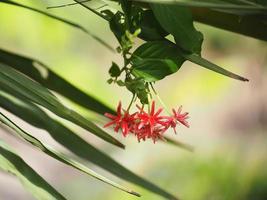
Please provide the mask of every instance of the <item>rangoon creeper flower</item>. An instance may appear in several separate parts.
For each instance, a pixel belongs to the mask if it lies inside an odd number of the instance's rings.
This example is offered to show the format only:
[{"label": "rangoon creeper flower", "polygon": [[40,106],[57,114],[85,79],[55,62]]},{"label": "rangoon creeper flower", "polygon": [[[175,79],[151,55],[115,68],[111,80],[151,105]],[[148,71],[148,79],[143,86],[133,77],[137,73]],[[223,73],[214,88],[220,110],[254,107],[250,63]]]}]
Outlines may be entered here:
[{"label": "rangoon creeper flower", "polygon": [[128,110],[124,110],[122,115],[122,106],[120,101],[119,103],[116,115],[108,114],[110,113],[105,113],[105,116],[112,120],[103,127],[108,127],[113,125],[115,133],[121,130],[124,137],[130,134],[136,135],[138,141],[140,142],[141,140],[145,141],[147,139],[152,139],[154,143],[159,140],[164,138],[164,134],[169,128],[173,128],[173,129],[176,134],[176,127],[179,123],[189,128],[189,124],[187,121],[189,112],[182,113],[182,106],[179,107],[178,110],[172,109],[174,115],[170,116],[164,116],[160,115],[164,109],[160,108],[157,111],[155,108],[155,103],[156,102],[152,101],[151,107],[147,113],[143,108],[142,108],[137,105],[139,111],[131,115]]}]

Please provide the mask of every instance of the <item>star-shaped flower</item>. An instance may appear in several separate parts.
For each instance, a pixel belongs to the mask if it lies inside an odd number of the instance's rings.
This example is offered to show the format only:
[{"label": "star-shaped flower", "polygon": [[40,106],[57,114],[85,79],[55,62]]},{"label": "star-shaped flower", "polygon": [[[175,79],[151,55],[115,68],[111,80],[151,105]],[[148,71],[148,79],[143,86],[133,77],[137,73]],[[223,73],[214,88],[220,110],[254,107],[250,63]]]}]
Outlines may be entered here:
[{"label": "star-shaped flower", "polygon": [[136,113],[132,114],[129,114],[129,112],[124,110],[123,109],[124,114],[122,116],[122,106],[120,101],[119,104],[117,108],[117,115],[113,115],[109,113],[105,113],[105,116],[112,120],[112,121],[104,125],[105,128],[109,126],[114,125],[114,131],[117,132],[121,129],[122,131],[123,136],[126,136],[132,128],[135,118]]},{"label": "star-shaped flower", "polygon": [[189,114],[188,112],[182,113],[181,114],[182,110],[182,106],[180,106],[176,112],[175,109],[172,109],[174,115],[173,117],[179,122],[185,126],[189,128],[190,127],[188,122],[187,121],[188,117],[189,118],[188,114]]}]

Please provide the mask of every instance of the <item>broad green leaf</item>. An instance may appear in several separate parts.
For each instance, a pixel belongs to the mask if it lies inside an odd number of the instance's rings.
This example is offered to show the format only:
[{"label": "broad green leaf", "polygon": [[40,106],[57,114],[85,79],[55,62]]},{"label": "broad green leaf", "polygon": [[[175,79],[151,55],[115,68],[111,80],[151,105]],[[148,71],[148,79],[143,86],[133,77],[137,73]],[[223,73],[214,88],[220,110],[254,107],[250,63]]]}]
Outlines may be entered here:
[{"label": "broad green leaf", "polygon": [[176,43],[179,47],[186,51],[200,54],[201,50],[201,46],[203,41],[203,35],[195,29],[193,25],[193,21],[191,11],[187,8],[175,5],[152,4],[150,4],[155,16],[163,28],[169,33],[173,35]]},{"label": "broad green leaf", "polygon": [[0,91],[0,106],[19,117],[25,121],[37,127],[48,131],[52,138],[65,147],[70,151],[80,157],[108,171],[114,175],[124,180],[135,184],[161,196],[170,199],[174,197],[164,190],[150,182],[135,174],[131,171],[126,168],[104,153],[85,141],[80,137],[57,121],[51,118],[42,110],[39,107],[23,98],[19,99],[5,92]]},{"label": "broad green leaf", "polygon": [[42,85],[64,96],[74,102],[92,111],[96,112],[100,114],[109,113],[114,113],[114,111],[93,97],[85,93],[55,73],[49,69],[49,67],[37,60],[19,55],[0,49],[0,62],[14,68],[15,69],[28,76]]},{"label": "broad green leaf", "polygon": [[41,200],[66,200],[66,198],[64,197],[57,191],[38,174],[19,156],[6,144],[1,140],[0,141],[0,169],[17,177],[23,185],[36,199]]},{"label": "broad green leaf", "polygon": [[133,65],[134,66],[132,72],[132,73],[134,76],[143,78],[145,81],[150,82],[154,82],[164,78],[165,77],[171,74],[176,72],[178,70],[177,66],[172,60],[166,59],[143,59]]},{"label": "broad green leaf", "polygon": [[34,137],[23,130],[19,127],[7,117],[0,112],[0,121],[6,125],[13,130],[16,135],[37,148],[43,152],[57,160],[74,168],[101,181],[121,190],[134,195],[139,196],[141,195],[124,187],[112,181],[97,173],[80,163],[67,157],[67,156],[58,152],[52,148],[45,144],[44,144],[40,141]]},{"label": "broad green leaf", "polygon": [[140,23],[139,26],[141,30],[141,32],[138,36],[142,39],[148,41],[153,41],[160,40],[164,39],[165,35],[166,37],[168,33],[161,27],[159,23],[156,19],[152,11],[150,10],[146,10],[141,13]]},{"label": "broad green leaf", "polygon": [[196,54],[184,54],[185,58],[192,62],[208,69],[218,73],[229,77],[235,79],[243,81],[249,81],[248,79],[240,76],[229,71],[224,69],[217,65],[212,63],[209,61]]},{"label": "broad green leaf", "polygon": [[66,107],[58,101],[58,99],[46,88],[42,86],[23,75],[11,68],[0,63],[0,89],[15,95],[23,96],[33,102],[42,106],[46,108],[57,115],[70,121],[78,125],[96,135],[104,140],[120,147],[124,148],[124,146],[117,140],[108,134],[93,123],[74,111]]},{"label": "broad green leaf", "polygon": [[27,6],[10,0],[1,0],[0,3],[5,3],[11,5],[16,6],[30,10],[38,13],[51,18],[59,21],[76,28],[79,29],[89,35],[110,50],[114,52],[115,51],[113,47],[112,47],[100,38],[97,36],[88,31],[88,30],[80,25],[65,19],[51,14],[38,9]]},{"label": "broad green leaf", "polygon": [[131,59],[133,62],[137,62],[138,60],[145,59],[169,59],[174,61],[179,67],[180,64],[181,66],[184,61],[184,59],[180,51],[175,44],[167,40],[163,40],[159,41],[155,41],[147,42],[140,46],[135,50]]},{"label": "broad green leaf", "polygon": [[162,79],[168,75],[176,72],[180,68],[184,61],[184,59],[180,52],[174,44],[165,40],[163,41],[158,41],[148,42],[140,46],[133,54],[131,59],[133,63],[133,68],[132,72],[135,76],[143,78],[147,81],[150,82],[156,81]]},{"label": "broad green leaf", "polygon": [[[233,0],[231,1],[241,5],[236,5],[230,4],[224,1],[215,1],[217,0],[209,1],[203,1],[181,0],[174,3],[178,5],[189,7],[192,13],[193,17],[195,21],[199,22],[230,31],[252,37],[262,40],[267,41],[267,21],[266,10],[262,10],[262,6],[263,7],[267,8],[267,0],[246,0],[247,4],[240,4],[240,0]],[[142,7],[146,9],[150,9],[149,4],[154,0],[144,1],[139,1],[135,0],[135,4]],[[161,3],[171,4],[164,0]],[[245,1],[241,0],[243,2]]]}]

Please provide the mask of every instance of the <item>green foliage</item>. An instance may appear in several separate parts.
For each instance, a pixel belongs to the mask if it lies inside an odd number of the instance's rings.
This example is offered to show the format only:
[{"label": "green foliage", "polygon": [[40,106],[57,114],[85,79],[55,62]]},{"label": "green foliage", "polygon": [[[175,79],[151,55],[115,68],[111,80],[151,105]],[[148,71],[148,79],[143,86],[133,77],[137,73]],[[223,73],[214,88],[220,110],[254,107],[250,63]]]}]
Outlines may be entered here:
[{"label": "green foliage", "polygon": [[124,180],[131,182],[149,190],[156,193],[169,195],[161,189],[155,185],[135,174],[121,165],[110,157],[93,146],[84,140],[75,133],[56,120],[48,116],[44,111],[34,104],[28,101],[24,98],[19,99],[15,97],[4,92],[0,92],[0,98],[1,106],[8,111],[13,113],[28,123],[34,126],[47,131],[53,139],[63,146],[71,152],[80,157],[100,167]]},{"label": "green foliage", "polygon": [[179,51],[175,45],[170,42],[166,41],[159,41],[155,42],[148,42],[142,45],[134,52],[132,57],[133,67],[132,73],[137,77],[141,77],[148,82],[152,82],[157,81],[165,77],[178,71],[184,61],[184,59]]},{"label": "green foliage", "polygon": [[139,25],[138,24],[139,28],[140,26],[141,32],[139,35],[140,38],[147,41],[152,41],[161,40],[166,36],[169,34],[161,27],[159,23],[156,19],[154,15],[152,10],[146,10],[141,13]]},{"label": "green foliage", "polygon": [[121,71],[119,67],[116,63],[112,62],[112,65],[110,69],[109,68],[109,73],[111,77],[116,77],[120,76],[121,72]]},{"label": "green foliage", "polygon": [[235,74],[222,68],[215,64],[214,64],[207,60],[196,54],[192,54],[186,55],[187,54],[183,55],[190,61],[194,63],[198,64],[203,67],[204,67],[213,71],[229,77],[235,79],[243,81],[247,81],[249,80],[245,78]]},{"label": "green foliage", "polygon": [[37,82],[51,90],[52,90],[64,96],[74,102],[90,110],[98,113],[103,114],[107,112],[113,113],[113,110],[108,107],[101,102],[90,95],[85,93],[49,69],[49,67],[37,60],[19,55],[0,49],[0,59],[2,63],[11,67],[17,70],[26,75]]},{"label": "green foliage", "polygon": [[154,4],[150,5],[157,19],[163,28],[174,37],[176,44],[182,49],[191,53],[195,53],[200,54],[201,50],[201,46],[203,41],[203,35],[194,28],[193,24],[192,15],[189,9],[175,5],[169,6],[171,5]]},{"label": "green foliage", "polygon": [[117,184],[102,176],[93,171],[82,164],[71,159],[55,150],[47,145],[43,143],[20,128],[4,115],[0,112],[0,121],[9,127],[13,130],[14,130],[18,137],[23,138],[23,139],[30,144],[31,144],[48,155],[59,161],[72,167],[95,178],[100,180],[117,188],[121,190],[137,196],[141,196],[137,193],[129,190],[118,184]]},{"label": "green foliage", "polygon": [[56,200],[65,200],[66,198],[64,197],[50,185],[38,174],[19,156],[6,144],[1,140],[0,141],[0,169],[12,174],[18,178],[25,187],[26,188],[31,192],[36,199],[43,200],[47,199]]},{"label": "green foliage", "polygon": [[[237,0],[219,1],[211,0],[207,1],[179,0],[173,1],[151,0],[133,1],[115,0],[122,6],[120,10],[113,9],[100,0],[92,0],[103,5],[103,9],[95,9],[90,7],[90,3],[78,0],[75,2],[107,21],[119,44],[117,52],[121,54],[125,64],[121,67],[113,62],[109,72],[111,77],[107,82],[116,84],[129,90],[133,95],[133,100],[138,98],[142,104],[149,104],[150,89],[153,89],[153,83],[177,72],[186,60],[190,61],[215,72],[242,81],[247,81],[247,79],[226,70],[201,57],[201,48],[203,40],[203,34],[194,28],[194,20],[267,41],[267,34],[266,1],[262,0],[244,1]],[[124,145],[104,131],[95,124],[72,109],[66,107],[63,102],[59,101],[52,91],[64,96],[75,103],[100,114],[113,111],[91,95],[85,93],[53,72],[48,67],[37,60],[12,53],[0,49],[0,107],[5,109],[32,125],[47,131],[53,139],[65,147],[79,157],[89,161],[122,179],[140,186],[165,198],[175,199],[174,195],[138,176],[118,163],[113,159],[84,140],[75,133],[56,120],[50,117],[41,107],[45,108],[54,114],[71,122],[83,128],[102,139],[123,149]],[[0,168],[17,176],[29,191],[38,199],[65,199],[44,180],[4,143],[0,141]],[[38,140],[31,134],[27,133],[5,115],[1,113],[0,118],[3,123],[12,129],[17,137],[24,140],[55,159],[128,193],[139,196],[140,195],[96,173],[80,163],[71,159]],[[113,52],[115,50],[100,38],[92,34],[81,25],[32,7],[8,0],[1,0],[2,3],[30,10],[79,29],[93,37]],[[168,142],[192,151],[192,147],[180,142],[165,138]],[[145,41],[133,51],[136,37]],[[168,40],[167,35],[173,36],[175,43]]]},{"label": "green foliage", "polygon": [[120,147],[125,147],[121,143],[114,138],[109,135],[102,130],[93,123],[74,111],[66,107],[58,101],[56,97],[46,88],[40,85],[9,67],[2,64],[0,64],[0,83],[3,90],[14,95],[18,97],[23,97],[29,100],[46,108],[51,111],[57,115],[70,121],[80,126],[103,139],[111,143]]}]

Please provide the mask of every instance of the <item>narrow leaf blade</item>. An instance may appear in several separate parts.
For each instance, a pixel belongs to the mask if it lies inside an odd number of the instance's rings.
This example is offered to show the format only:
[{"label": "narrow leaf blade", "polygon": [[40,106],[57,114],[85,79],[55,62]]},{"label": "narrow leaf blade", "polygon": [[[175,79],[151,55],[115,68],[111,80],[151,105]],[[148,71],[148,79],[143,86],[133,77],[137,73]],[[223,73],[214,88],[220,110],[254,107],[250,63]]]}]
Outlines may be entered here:
[{"label": "narrow leaf blade", "polygon": [[10,119],[0,112],[0,121],[6,125],[10,128],[15,131],[16,135],[23,139],[27,142],[31,144],[48,155],[59,161],[72,167],[82,172],[99,180],[112,186],[130,194],[132,194],[136,196],[141,196],[138,193],[128,189],[112,181],[97,173],[80,163],[76,161],[69,158],[63,154],[60,153],[55,150],[47,145],[42,143],[42,142],[37,139],[23,130],[13,122]]},{"label": "narrow leaf blade", "polygon": [[133,172],[126,168],[106,154],[85,141],[75,133],[57,121],[48,116],[46,113],[37,106],[28,101],[24,98],[19,99],[5,92],[0,91],[0,106],[19,117],[25,121],[41,129],[47,130],[53,139],[76,155],[96,165],[118,177],[126,181],[130,182],[168,199],[173,199],[173,196],[163,189],[152,183],[137,175]]},{"label": "narrow leaf blade", "polygon": [[215,64],[214,64],[207,60],[196,54],[184,54],[185,58],[194,63],[206,68],[210,70],[218,73],[229,77],[237,80],[246,81],[250,81],[246,78],[242,77],[227,70]]},{"label": "narrow leaf blade", "polygon": [[48,109],[52,112],[59,116],[68,120],[78,125],[94,134],[108,142],[124,149],[124,145],[97,126],[93,123],[85,118],[74,111],[66,107],[58,101],[56,97],[46,88],[42,86],[16,71],[15,70],[0,63],[0,88],[7,92],[11,92],[15,95],[19,96],[23,96],[29,100],[42,106]]},{"label": "narrow leaf blade", "polygon": [[114,111],[105,105],[95,98],[85,93],[61,77],[49,69],[49,67],[37,60],[6,51],[7,50],[0,49],[0,62],[15,69],[28,76],[37,82],[46,87],[60,94],[74,102],[90,110],[98,113],[103,114],[107,112],[114,113]]},{"label": "narrow leaf blade", "polygon": [[66,198],[64,197],[57,191],[38,174],[20,157],[6,144],[1,140],[0,141],[0,169],[14,175],[19,179],[22,184],[36,199],[41,200],[45,199],[58,200],[66,200]]}]

